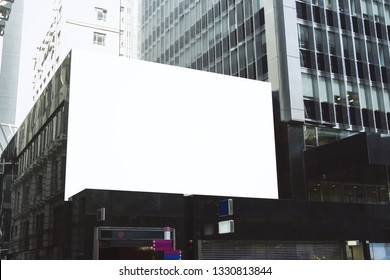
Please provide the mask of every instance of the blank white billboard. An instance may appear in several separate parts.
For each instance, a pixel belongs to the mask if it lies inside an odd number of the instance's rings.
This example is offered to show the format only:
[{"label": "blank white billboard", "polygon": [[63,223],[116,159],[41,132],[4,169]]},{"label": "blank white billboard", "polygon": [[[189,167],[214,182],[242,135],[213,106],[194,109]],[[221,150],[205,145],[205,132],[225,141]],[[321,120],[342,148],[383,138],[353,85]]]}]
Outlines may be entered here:
[{"label": "blank white billboard", "polygon": [[267,198],[278,198],[271,89],[269,83],[153,63],[73,50],[71,66],[68,133],[65,200],[84,189],[102,189],[170,193]]}]

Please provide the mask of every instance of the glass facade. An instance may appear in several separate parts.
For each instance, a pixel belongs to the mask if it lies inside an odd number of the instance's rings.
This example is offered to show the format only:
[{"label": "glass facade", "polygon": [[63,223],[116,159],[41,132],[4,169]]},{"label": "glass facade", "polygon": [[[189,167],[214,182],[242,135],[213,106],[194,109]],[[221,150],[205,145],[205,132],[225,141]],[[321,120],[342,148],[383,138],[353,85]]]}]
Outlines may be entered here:
[{"label": "glass facade", "polygon": [[[302,93],[306,120],[313,122],[333,125],[340,129],[369,130],[388,133],[390,120],[390,67],[389,39],[390,35],[390,4],[386,1],[357,1],[337,0],[327,1],[296,1],[296,20],[297,24],[300,61],[302,76]],[[142,1],[141,48],[141,57],[146,60],[261,80],[266,80],[268,71],[266,45],[264,8],[263,1],[178,1],[151,1]]]},{"label": "glass facade", "polygon": [[308,187],[309,199],[316,201],[324,201],[337,202],[354,203],[377,204],[389,204],[389,193],[387,181],[388,180],[389,168],[382,166],[365,166],[358,168],[348,168],[323,174],[323,178],[319,180],[313,179],[309,181]]},{"label": "glass facade", "polygon": [[316,123],[330,124],[341,129],[350,129],[356,131],[376,131],[382,133],[388,133],[390,128],[389,94],[390,84],[390,55],[389,51],[390,29],[390,6],[389,1],[379,1],[373,0],[354,1],[342,0],[316,1],[296,1],[296,11],[299,39],[299,49],[305,111],[305,118]]},{"label": "glass facade", "polygon": [[[296,18],[293,24],[297,24],[299,53],[302,76],[302,94],[306,121],[313,123],[331,125],[339,129],[350,129],[356,131],[375,131],[388,134],[390,121],[390,54],[389,50],[390,28],[390,5],[388,1],[367,0],[363,1],[335,0],[324,1],[318,0],[296,1]],[[162,0],[158,1],[142,1],[141,14],[141,58],[146,60],[259,80],[268,80],[268,75],[264,7],[263,1],[206,0],[192,1],[186,0],[166,1]]]},{"label": "glass facade", "polygon": [[389,260],[390,258],[390,244],[388,243],[370,243],[370,247],[369,245],[370,251],[371,259],[376,260]]},{"label": "glass facade", "polygon": [[[362,0],[364,1],[330,0],[328,1],[296,1],[296,11],[299,40],[300,66],[301,66],[305,119],[313,124],[305,126],[305,148],[310,149],[337,141],[363,131],[376,132],[388,135],[390,128],[389,94],[390,84],[390,56],[389,52],[390,32],[390,1]],[[330,172],[323,172],[322,178],[308,176],[308,198],[311,200],[356,203],[366,203],[389,204],[389,166],[361,165],[357,166],[349,166]],[[331,128],[319,127],[318,123],[333,127]]]},{"label": "glass facade", "polygon": [[151,61],[218,73],[253,79],[266,80],[268,71],[266,49],[264,12],[263,1],[242,1],[222,0],[208,1],[204,0],[194,1],[170,1],[166,0],[156,1],[142,1],[141,13],[143,16],[141,22],[141,58],[146,60]]}]

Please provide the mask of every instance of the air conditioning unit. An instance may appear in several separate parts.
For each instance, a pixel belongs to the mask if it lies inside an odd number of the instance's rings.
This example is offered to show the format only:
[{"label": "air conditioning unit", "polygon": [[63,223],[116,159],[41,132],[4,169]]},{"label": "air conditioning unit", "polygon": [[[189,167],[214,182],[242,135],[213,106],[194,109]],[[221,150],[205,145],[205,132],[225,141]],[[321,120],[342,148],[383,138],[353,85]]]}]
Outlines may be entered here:
[{"label": "air conditioning unit", "polygon": [[3,36],[4,34],[5,25],[5,21],[4,20],[0,20],[0,36]]},{"label": "air conditioning unit", "polygon": [[0,19],[8,20],[9,18],[9,16],[11,12],[11,4],[7,4],[3,5],[0,5]]}]

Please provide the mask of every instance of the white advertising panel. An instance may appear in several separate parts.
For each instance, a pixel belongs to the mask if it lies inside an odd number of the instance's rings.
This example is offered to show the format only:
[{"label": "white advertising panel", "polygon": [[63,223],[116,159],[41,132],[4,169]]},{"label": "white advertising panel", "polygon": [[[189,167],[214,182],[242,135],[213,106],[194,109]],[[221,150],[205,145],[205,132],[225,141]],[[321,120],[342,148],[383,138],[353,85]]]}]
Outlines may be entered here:
[{"label": "white advertising panel", "polygon": [[277,198],[277,183],[271,88],[269,83],[142,61],[73,50],[71,66],[65,200],[86,188],[170,193],[269,198]]}]

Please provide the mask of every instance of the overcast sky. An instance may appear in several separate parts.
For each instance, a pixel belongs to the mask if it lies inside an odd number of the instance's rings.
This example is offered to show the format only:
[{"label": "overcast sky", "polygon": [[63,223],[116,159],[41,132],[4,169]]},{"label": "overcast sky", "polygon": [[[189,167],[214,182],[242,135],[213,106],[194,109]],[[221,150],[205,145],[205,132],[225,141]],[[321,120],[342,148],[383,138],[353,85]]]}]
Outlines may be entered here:
[{"label": "overcast sky", "polygon": [[33,1],[29,0],[25,0],[22,40],[20,67],[19,78],[19,92],[17,108],[16,125],[19,125],[24,119],[33,104],[33,89],[32,85],[33,79],[33,61],[32,59],[36,53],[36,49],[40,42],[43,38],[50,26],[52,18],[52,12],[54,0],[37,0]]}]

